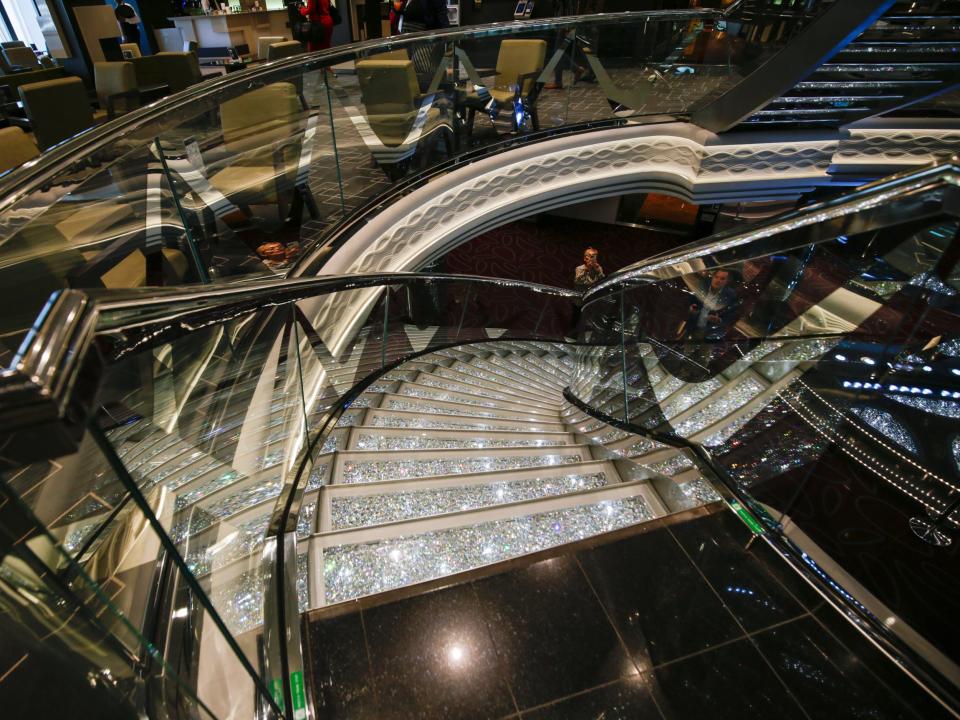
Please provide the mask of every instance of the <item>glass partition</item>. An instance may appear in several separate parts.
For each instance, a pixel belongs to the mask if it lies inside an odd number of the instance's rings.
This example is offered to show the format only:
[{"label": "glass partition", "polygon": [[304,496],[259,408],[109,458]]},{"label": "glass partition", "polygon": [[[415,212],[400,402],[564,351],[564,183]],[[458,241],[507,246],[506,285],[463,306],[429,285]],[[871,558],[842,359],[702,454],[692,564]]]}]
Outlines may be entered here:
[{"label": "glass partition", "polygon": [[[77,580],[89,576],[111,599],[123,619],[145,636],[207,710],[219,718],[299,709],[301,699],[288,694],[298,683],[298,613],[309,607],[308,544],[315,527],[319,489],[329,482],[333,453],[344,436],[330,430],[358,393],[395,364],[429,350],[495,338],[562,339],[569,333],[575,292],[514,282],[454,276],[398,275],[326,279],[221,290],[233,300],[184,291],[159,295],[102,296],[95,338],[105,362],[95,411],[76,453],[12,470],[4,480],[55,537]],[[162,702],[178,703],[174,688],[160,687]]]},{"label": "glass partition", "polygon": [[[17,298],[0,329],[7,349],[12,351],[50,293],[57,288],[131,288],[226,282],[287,274],[309,252],[315,259],[330,232],[383,194],[452,162],[509,147],[513,142],[596,123],[649,122],[682,117],[738,79],[740,70],[730,62],[716,10],[629,13],[501,24],[440,33],[407,35],[268,63],[192,87],[66,142],[0,181],[0,277],[8,296]],[[711,36],[711,52],[695,51],[704,32]]]},{"label": "glass partition", "polygon": [[[805,208],[741,235],[718,236],[616,274],[586,296],[577,334],[584,346],[571,395],[616,424],[691,453],[673,458],[666,474],[697,466],[725,484],[772,528],[795,541],[813,562],[840,568],[865,589],[862,599],[895,630],[906,624],[904,635],[924,656],[957,659],[955,637],[944,631],[953,609],[929,606],[918,588],[930,586],[931,573],[950,572],[950,554],[928,550],[954,541],[960,528],[960,473],[954,441],[960,370],[957,305],[960,227],[955,204],[956,174],[949,168],[921,172],[866,187],[841,200]],[[903,576],[894,581],[878,570],[880,556]],[[870,534],[869,552],[853,538],[859,531]]]}]

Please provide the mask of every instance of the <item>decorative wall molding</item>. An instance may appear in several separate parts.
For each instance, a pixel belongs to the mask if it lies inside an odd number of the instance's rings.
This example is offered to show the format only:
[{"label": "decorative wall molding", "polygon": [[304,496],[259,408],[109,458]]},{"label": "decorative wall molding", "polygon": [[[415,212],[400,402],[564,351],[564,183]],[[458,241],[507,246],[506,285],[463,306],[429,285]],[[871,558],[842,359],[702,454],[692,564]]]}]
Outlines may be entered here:
[{"label": "decorative wall molding", "polygon": [[[878,176],[897,170],[947,158],[960,147],[960,128],[855,127],[837,132],[780,135],[760,133],[717,136],[687,122],[609,129],[536,143],[460,167],[423,185],[387,208],[356,231],[323,266],[322,274],[368,273],[386,271],[412,271],[486,229],[517,218],[575,202],[626,193],[661,192],[702,203],[770,200],[796,197],[819,186],[861,183],[866,173]],[[374,298],[357,292],[350,302],[328,302],[317,308],[317,325],[339,329],[361,319]],[[853,180],[837,177],[844,172],[858,173]]]}]

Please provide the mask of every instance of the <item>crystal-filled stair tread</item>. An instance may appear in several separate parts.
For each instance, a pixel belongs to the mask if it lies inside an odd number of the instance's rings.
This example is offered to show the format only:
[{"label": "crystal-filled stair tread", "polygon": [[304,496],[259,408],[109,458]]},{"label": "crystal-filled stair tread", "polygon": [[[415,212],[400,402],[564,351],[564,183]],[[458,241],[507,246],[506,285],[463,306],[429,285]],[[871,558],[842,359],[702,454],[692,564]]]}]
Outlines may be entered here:
[{"label": "crystal-filled stair tread", "polygon": [[386,411],[374,414],[369,423],[370,427],[406,429],[463,430],[486,431],[545,432],[564,432],[564,426],[560,423],[514,423],[508,420],[486,419],[479,419],[471,421],[464,417],[457,419],[440,419],[429,417],[425,417],[420,413],[412,413],[401,411]]},{"label": "crystal-filled stair tread", "polygon": [[369,495],[332,497],[330,506],[332,530],[390,523],[488,507],[584,491],[605,486],[609,482],[604,472],[579,474],[553,475],[526,479],[508,480],[492,483],[462,485]]},{"label": "crystal-filled stair tread", "polygon": [[336,603],[490,564],[653,519],[654,514],[641,496],[633,496],[461,527],[434,531],[406,537],[330,547],[323,549],[323,574],[326,604]]},{"label": "crystal-filled stair tread", "polygon": [[578,463],[591,458],[583,452],[567,453],[518,454],[497,456],[464,456],[444,458],[434,457],[417,460],[409,459],[387,460],[369,460],[345,459],[335,482],[348,484],[355,483],[380,482],[424,477],[523,469],[535,467]]},{"label": "crystal-filled stair tread", "polygon": [[509,394],[516,399],[523,399],[528,398],[541,401],[544,397],[543,392],[539,393],[527,390],[521,387],[513,386],[480,377],[476,374],[470,375],[460,372],[454,368],[438,367],[428,373],[433,377],[440,378],[468,385],[478,389],[484,389],[503,394]]},{"label": "crystal-filled stair tread", "polygon": [[535,422],[550,422],[555,419],[547,415],[530,413],[519,410],[495,409],[444,401],[438,401],[428,402],[422,399],[388,395],[383,398],[379,407],[388,410],[403,410],[437,415],[456,416],[465,416],[481,418],[497,418],[511,420],[523,419]]},{"label": "crystal-filled stair tread", "polygon": [[360,431],[357,436],[353,449],[360,450],[375,450],[394,451],[403,450],[493,448],[528,447],[556,447],[568,444],[568,436],[558,437],[547,437],[534,433],[524,433],[534,437],[519,437],[515,434],[504,437],[480,437],[467,435],[462,437],[438,437],[425,434],[413,435],[378,434],[374,431]]},{"label": "crystal-filled stair tread", "polygon": [[493,390],[476,384],[470,385],[463,381],[451,380],[444,377],[438,377],[431,374],[421,373],[413,383],[418,386],[434,388],[496,401],[503,401],[513,403],[521,402],[523,403],[530,402],[547,409],[556,406],[558,402],[549,403],[543,396],[537,400],[531,399],[512,393]]},{"label": "crystal-filled stair tread", "polygon": [[544,415],[556,413],[556,409],[538,405],[533,405],[520,399],[508,400],[495,400],[481,396],[471,395],[461,392],[454,392],[404,383],[395,394],[405,397],[410,397],[427,400],[435,400],[476,406],[488,409],[500,409],[509,411],[530,413]]}]

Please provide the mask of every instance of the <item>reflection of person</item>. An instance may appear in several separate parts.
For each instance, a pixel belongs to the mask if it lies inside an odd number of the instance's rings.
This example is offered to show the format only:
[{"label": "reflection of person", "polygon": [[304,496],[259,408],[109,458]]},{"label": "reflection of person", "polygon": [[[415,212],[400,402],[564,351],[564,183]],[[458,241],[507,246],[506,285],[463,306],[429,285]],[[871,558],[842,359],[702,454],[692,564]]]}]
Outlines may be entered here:
[{"label": "reflection of person", "polygon": [[588,247],[584,252],[583,259],[583,264],[576,268],[574,282],[576,289],[585,290],[597,283],[605,277],[603,270],[598,261],[598,250],[592,247]]},{"label": "reflection of person", "polygon": [[121,28],[125,43],[130,43],[139,44],[140,36],[139,23],[140,21],[133,7],[125,2],[125,0],[117,0],[117,4],[115,10],[115,16]]},{"label": "reflection of person", "polygon": [[334,24],[330,11],[330,0],[307,0],[307,6],[300,8],[300,14],[321,30],[307,43],[309,52],[330,48]]},{"label": "reflection of person", "polygon": [[686,337],[693,339],[720,339],[734,320],[739,301],[737,294],[729,285],[731,277],[728,270],[718,269],[713,274],[701,298],[690,305],[685,331]]}]

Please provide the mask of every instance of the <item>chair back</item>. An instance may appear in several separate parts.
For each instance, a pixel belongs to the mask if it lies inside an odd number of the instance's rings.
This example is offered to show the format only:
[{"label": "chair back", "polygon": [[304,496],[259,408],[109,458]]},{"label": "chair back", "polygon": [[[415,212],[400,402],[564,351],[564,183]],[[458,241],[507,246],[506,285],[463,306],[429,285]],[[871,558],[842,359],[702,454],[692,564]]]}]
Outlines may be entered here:
[{"label": "chair back", "polygon": [[171,92],[177,92],[197,83],[203,80],[197,55],[193,52],[187,52],[158,53],[164,68],[164,74]]},{"label": "chair back", "polygon": [[197,56],[190,52],[161,52],[154,55],[131,59],[135,70],[137,86],[144,87],[150,85],[167,84],[171,92],[178,92],[202,80]]},{"label": "chair back", "polygon": [[268,49],[270,45],[286,41],[285,36],[262,36],[257,39],[257,56],[261,59],[266,59],[268,55]]},{"label": "chair back", "polygon": [[184,38],[180,28],[155,28],[154,33],[159,51],[165,51],[178,52],[184,50]]},{"label": "chair back", "polygon": [[267,60],[275,60],[292,56],[306,52],[303,44],[298,41],[288,41],[276,42],[269,45],[267,51]]},{"label": "chair back", "polygon": [[377,57],[356,62],[356,69],[363,103],[366,110],[368,123],[384,146],[394,147],[403,144],[416,118],[418,107],[417,99],[419,88],[412,60],[381,59]]},{"label": "chair back", "polygon": [[268,147],[271,143],[290,138],[296,131],[293,127],[301,118],[303,110],[296,86],[288,82],[278,82],[251,91],[223,103],[220,107],[220,117],[225,149],[234,152],[243,152],[262,147]]},{"label": "chair back", "polygon": [[382,59],[378,55],[376,58],[356,61],[356,70],[363,102],[368,114],[408,113],[416,108],[416,98],[419,93],[419,89],[413,63],[410,59]]},{"label": "chair back", "polygon": [[[513,90],[519,75],[541,71],[544,67],[547,44],[545,40],[533,39],[506,39],[501,42],[496,68],[498,74],[496,79],[495,88],[499,90]],[[533,84],[533,80],[526,80],[522,89],[522,94],[528,94]]]},{"label": "chair back", "polygon": [[28,68],[32,68],[39,67],[40,64],[34,52],[31,48],[19,46],[8,48],[4,48],[3,53],[7,62],[11,66],[20,66]]},{"label": "chair back", "polygon": [[107,96],[131,91],[137,88],[136,76],[132,62],[126,61],[122,62],[94,62],[94,72],[95,86],[99,103],[102,108],[107,108]]},{"label": "chair back", "polygon": [[38,156],[40,152],[38,147],[30,136],[20,128],[15,127],[0,128],[0,173],[10,170]]},{"label": "chair back", "polygon": [[139,45],[135,43],[120,43],[120,49],[124,59],[136,58],[142,56]]},{"label": "chair back", "polygon": [[92,126],[94,121],[85,86],[78,77],[69,77],[24,85],[19,88],[19,93],[39,147],[44,150]]}]

